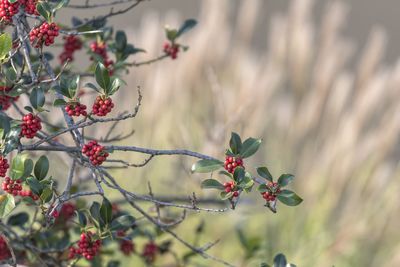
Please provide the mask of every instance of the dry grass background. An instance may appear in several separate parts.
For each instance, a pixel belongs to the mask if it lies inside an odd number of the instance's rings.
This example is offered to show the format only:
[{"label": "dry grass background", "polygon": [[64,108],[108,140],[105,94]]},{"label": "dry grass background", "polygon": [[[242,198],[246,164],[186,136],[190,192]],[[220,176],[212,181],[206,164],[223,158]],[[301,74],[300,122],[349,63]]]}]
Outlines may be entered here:
[{"label": "dry grass background", "polygon": [[[250,236],[257,236],[263,239],[263,247],[257,254],[258,258],[270,261],[275,252],[284,252],[292,262],[300,266],[400,266],[400,253],[398,223],[400,216],[399,201],[400,179],[398,144],[400,125],[400,62],[388,66],[381,60],[385,53],[386,37],[384,30],[377,28],[371,31],[368,41],[361,48],[343,36],[348,8],[344,2],[332,1],[325,7],[321,23],[317,25],[312,15],[313,1],[291,1],[287,12],[274,14],[271,18],[271,25],[262,32],[266,49],[254,50],[253,39],[262,0],[241,1],[236,14],[229,14],[229,1],[202,1],[198,27],[181,41],[191,48],[176,61],[165,61],[133,70],[125,79],[129,85],[116,96],[125,109],[136,104],[136,86],[141,85],[144,95],[143,106],[139,117],[130,125],[125,124],[119,131],[127,131],[130,126],[138,131],[127,143],[158,148],[187,148],[222,158],[231,130],[246,136],[262,137],[266,142],[251,164],[265,164],[276,174],[287,171],[296,174],[297,179],[293,186],[304,199],[301,206],[294,208],[282,207],[276,215],[262,208],[262,201],[258,197],[241,205],[237,211],[226,214],[193,215],[181,228],[180,233],[189,237],[199,218],[206,218],[206,236],[201,240],[205,242],[219,237],[223,240],[210,252],[240,266],[255,266],[258,261],[246,262],[241,261],[243,254],[234,232],[235,226],[243,227]],[[201,192],[199,183],[205,176],[194,176],[189,173],[192,160],[176,158],[155,160],[143,170],[118,171],[118,178],[128,189],[145,192],[147,179],[152,182],[156,193],[181,193],[188,196],[193,190],[200,194],[214,196],[213,192]],[[131,42],[149,52],[136,60],[157,56],[164,38],[160,26],[166,20],[172,25],[179,25],[182,16],[172,11],[161,17],[155,13],[145,13],[138,28],[127,30]],[[215,266],[211,262],[198,261],[207,266]],[[361,57],[352,56],[362,48]]]}]

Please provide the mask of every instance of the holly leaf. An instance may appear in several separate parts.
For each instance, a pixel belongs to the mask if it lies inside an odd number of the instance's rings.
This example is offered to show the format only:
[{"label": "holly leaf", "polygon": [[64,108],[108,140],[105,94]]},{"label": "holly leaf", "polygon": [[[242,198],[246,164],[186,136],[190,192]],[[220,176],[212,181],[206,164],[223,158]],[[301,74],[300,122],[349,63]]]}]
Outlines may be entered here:
[{"label": "holly leaf", "polygon": [[258,169],[257,167],[257,171],[258,175],[262,177],[271,182],[273,182],[273,178],[267,167],[259,167]]},{"label": "holly leaf", "polygon": [[8,194],[2,194],[4,195],[0,195],[0,219],[4,218],[5,217],[9,214],[11,213],[11,212],[15,207],[15,203],[14,198],[12,195]]},{"label": "holly leaf", "polygon": [[286,186],[287,185],[294,179],[294,175],[290,174],[282,174],[278,179],[278,184],[282,187]]},{"label": "holly leaf", "polygon": [[240,137],[237,133],[233,132],[232,131],[229,145],[230,143],[230,148],[233,154],[239,154],[242,148],[242,142]]},{"label": "holly leaf", "polygon": [[108,69],[101,63],[99,62],[96,67],[95,72],[95,76],[97,84],[98,83],[100,87],[104,89],[105,93],[108,94],[110,87],[110,77]]},{"label": "holly leaf", "polygon": [[12,48],[12,40],[11,35],[7,33],[4,33],[0,35],[0,60],[1,60],[5,59],[8,55],[8,54]]},{"label": "holly leaf", "polygon": [[296,206],[300,204],[303,200],[294,192],[290,190],[283,190],[277,195],[277,199],[284,204],[290,206]]},{"label": "holly leaf", "polygon": [[35,176],[39,181],[44,179],[47,175],[49,170],[49,161],[47,157],[43,155],[43,156],[40,157],[36,163],[34,169],[34,174]]},{"label": "holly leaf", "polygon": [[189,31],[197,25],[197,21],[193,19],[189,19],[185,21],[184,22],[180,28],[179,29],[176,35],[176,38]]},{"label": "holly leaf", "polygon": [[241,158],[246,158],[251,156],[256,153],[259,148],[262,141],[261,139],[249,138],[243,142],[241,153],[240,152]]},{"label": "holly leaf", "polygon": [[218,181],[214,179],[205,179],[201,184],[201,188],[206,189],[213,189],[224,190],[225,187]]},{"label": "holly leaf", "polygon": [[106,224],[110,223],[112,219],[112,206],[110,202],[107,198],[103,198],[103,200],[102,204],[100,208],[100,214],[102,221]]},{"label": "holly leaf", "polygon": [[202,173],[206,173],[214,171],[222,167],[223,167],[223,162],[219,161],[220,160],[208,159],[202,159],[204,160],[199,160],[199,161],[192,165],[192,172]]}]

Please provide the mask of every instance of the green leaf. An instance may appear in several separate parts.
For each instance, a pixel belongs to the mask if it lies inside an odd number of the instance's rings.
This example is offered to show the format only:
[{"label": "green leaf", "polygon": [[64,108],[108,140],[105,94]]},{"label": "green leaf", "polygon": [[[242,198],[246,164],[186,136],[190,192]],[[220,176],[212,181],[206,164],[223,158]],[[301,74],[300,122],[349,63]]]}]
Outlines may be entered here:
[{"label": "green leaf", "polygon": [[3,194],[5,195],[0,195],[0,219],[1,219],[7,216],[15,207],[15,203],[14,198],[12,195],[8,194]]},{"label": "green leaf", "polygon": [[[17,75],[16,71],[13,66],[11,66],[5,69],[5,75],[7,80],[13,82],[17,79]],[[1,43],[0,45],[1,47]]]},{"label": "green leaf", "polygon": [[177,36],[175,37],[178,37],[187,32],[193,28],[197,25],[197,21],[193,19],[190,19],[186,20],[180,28],[177,33]]},{"label": "green leaf", "polygon": [[52,199],[53,195],[53,191],[50,188],[46,187],[48,188],[44,188],[42,194],[40,195],[40,199],[41,199],[43,203],[47,203],[48,202]]},{"label": "green leaf", "polygon": [[268,192],[271,190],[269,190],[267,185],[265,184],[260,184],[257,189],[260,193]]},{"label": "green leaf", "polygon": [[165,29],[166,33],[167,39],[171,41],[172,42],[174,42],[177,37],[178,31],[175,29],[171,29],[167,28]]},{"label": "green leaf", "polygon": [[242,149],[240,154],[242,158],[246,158],[251,156],[257,152],[262,141],[261,139],[249,138],[245,140],[242,146]]},{"label": "green leaf", "polygon": [[52,9],[50,5],[46,2],[41,2],[43,1],[37,3],[36,8],[38,12],[47,22],[51,22],[52,16]]},{"label": "green leaf", "polygon": [[112,96],[110,95],[112,95],[118,91],[122,84],[122,80],[121,79],[117,77],[113,77],[111,83],[111,85],[108,95]]},{"label": "green leaf", "polygon": [[26,180],[26,181],[30,188],[33,193],[39,196],[42,194],[44,188],[43,186],[36,178],[32,177],[28,177]]},{"label": "green leaf", "polygon": [[220,160],[208,159],[202,159],[204,160],[199,160],[199,161],[192,165],[192,172],[205,173],[211,172],[223,167],[223,162],[219,161]]},{"label": "green leaf", "polygon": [[111,231],[126,230],[134,225],[136,220],[133,216],[129,215],[123,215],[116,218],[111,222],[110,229]]},{"label": "green leaf", "polygon": [[287,185],[294,179],[294,175],[290,174],[282,174],[278,179],[278,184],[282,187],[286,186]]},{"label": "green leaf", "polygon": [[233,174],[234,180],[237,182],[239,182],[243,180],[245,176],[245,172],[244,168],[243,168],[239,166],[240,167],[236,167]]},{"label": "green leaf", "polygon": [[103,88],[105,93],[108,94],[110,87],[110,77],[108,69],[101,63],[99,62],[95,70],[95,77],[97,82],[101,88]]},{"label": "green leaf", "polygon": [[282,190],[277,196],[278,200],[284,204],[290,206],[296,206],[300,204],[303,200],[294,192],[289,190]]},{"label": "green leaf", "polygon": [[[3,148],[2,152],[5,156],[13,150],[17,148],[19,143],[21,129],[18,124],[17,126],[13,126],[7,134],[6,134]],[[3,131],[1,128],[0,131]]]},{"label": "green leaf", "polygon": [[116,36],[116,46],[117,50],[121,51],[125,50],[127,43],[127,38],[125,32],[121,31],[117,31]]},{"label": "green leaf", "polygon": [[22,226],[29,221],[29,217],[28,213],[24,212],[21,212],[14,215],[10,216],[7,222],[8,225],[13,226]]},{"label": "green leaf", "polygon": [[12,48],[12,40],[11,35],[8,34],[8,33],[4,33],[0,35],[0,60],[1,60],[5,59],[8,55],[8,54]]},{"label": "green leaf", "polygon": [[96,87],[98,86],[96,86],[92,83],[86,83],[84,87],[87,87],[94,90],[99,93],[101,93],[99,89]]},{"label": "green leaf", "polygon": [[83,227],[85,227],[87,224],[87,218],[84,212],[82,212],[78,210],[76,210],[75,213],[77,214],[80,226]]},{"label": "green leaf", "polygon": [[22,179],[30,175],[30,174],[32,170],[33,164],[32,160],[28,159],[26,154],[18,154],[13,158],[10,171],[10,176],[13,180]]},{"label": "green leaf", "polygon": [[54,8],[53,11],[54,12],[68,5],[69,4],[69,0],[60,0]]},{"label": "green leaf", "polygon": [[246,171],[246,173],[242,180],[238,185],[238,187],[249,192],[254,184],[254,182],[252,178],[251,177],[250,173],[247,173]]},{"label": "green leaf", "polygon": [[221,200],[225,200],[229,199],[233,196],[233,192],[226,193],[225,191],[224,191],[220,193],[220,196]]},{"label": "green leaf", "polygon": [[102,221],[106,224],[110,223],[112,219],[112,205],[107,198],[103,198],[103,200],[102,204],[100,208],[100,214]]},{"label": "green leaf", "polygon": [[43,106],[45,102],[45,98],[44,91],[41,87],[37,87],[33,89],[30,96],[30,101],[32,106],[36,109],[40,108],[38,107],[43,107]]},{"label": "green leaf", "polygon": [[287,263],[286,257],[282,254],[277,254],[274,259],[274,262],[273,267],[286,267]]},{"label": "green leaf", "polygon": [[9,132],[11,128],[11,120],[8,116],[4,114],[0,114],[0,129],[2,130],[3,136],[2,134],[1,138],[4,138]]},{"label": "green leaf", "polygon": [[232,150],[233,154],[239,154],[242,148],[242,142],[240,136],[234,132],[232,132],[231,134],[230,143],[229,141],[231,152]]},{"label": "green leaf", "polygon": [[67,102],[63,99],[56,99],[53,104],[53,106],[58,107],[62,106],[66,106],[67,104]]},{"label": "green leaf", "polygon": [[34,174],[35,176],[39,181],[44,179],[47,175],[49,170],[49,161],[47,157],[43,155],[43,156],[40,157],[36,163],[34,169]]},{"label": "green leaf", "polygon": [[101,222],[100,211],[100,204],[97,202],[93,202],[90,208],[90,214],[92,218],[93,219],[95,224],[99,225],[100,220]]},{"label": "green leaf", "polygon": [[218,181],[214,179],[205,179],[201,184],[201,188],[206,189],[213,189],[224,190],[225,187]]},{"label": "green leaf", "polygon": [[257,167],[257,171],[258,175],[262,177],[271,182],[273,182],[273,178],[267,167],[259,167],[258,169]]}]

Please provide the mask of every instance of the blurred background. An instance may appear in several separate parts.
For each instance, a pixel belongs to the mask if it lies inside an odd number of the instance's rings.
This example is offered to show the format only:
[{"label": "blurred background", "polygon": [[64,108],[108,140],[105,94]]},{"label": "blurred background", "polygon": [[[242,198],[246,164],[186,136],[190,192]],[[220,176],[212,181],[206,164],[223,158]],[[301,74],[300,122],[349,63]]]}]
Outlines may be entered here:
[{"label": "blurred background", "polygon": [[[136,87],[141,85],[144,97],[142,109],[136,119],[115,130],[122,132],[136,129],[135,136],[121,143],[156,148],[185,148],[214,156],[222,159],[232,130],[244,136],[262,137],[264,141],[261,149],[246,166],[267,165],[275,176],[284,172],[294,173],[297,177],[292,187],[305,201],[298,207],[279,206],[277,215],[263,207],[262,198],[255,192],[241,202],[237,210],[221,214],[192,214],[176,231],[189,240],[199,223],[204,220],[204,231],[200,244],[221,239],[209,252],[238,266],[257,266],[262,261],[270,262],[276,253],[283,252],[290,261],[300,266],[400,266],[400,234],[398,230],[400,194],[399,143],[400,121],[400,63],[397,58],[400,39],[398,30],[400,2],[391,0],[314,1],[308,0],[248,0],[244,1],[212,0],[147,0],[129,13],[110,20],[115,29],[125,29],[134,46],[146,48],[147,53],[133,56],[136,62],[160,56],[165,38],[163,28],[166,23],[177,28],[185,18],[196,18],[200,24],[180,41],[190,47],[188,52],[180,54],[178,60],[168,60],[134,69],[124,78],[128,84],[115,96],[119,111],[131,108],[136,104]],[[157,158],[144,168],[114,171],[115,176],[127,189],[137,192],[147,193],[147,181],[151,181],[155,195],[176,194],[187,196],[193,192],[202,197],[218,197],[215,191],[202,191],[199,184],[207,176],[189,174],[193,159],[170,157]],[[237,229],[241,229],[255,247],[246,252],[237,236]],[[90,17],[90,13],[101,14],[101,9],[74,11],[74,15]],[[213,262],[205,261],[198,257],[192,266],[218,266]],[[142,157],[129,154],[117,155],[135,162],[142,162]],[[140,266],[140,261],[128,258],[123,266]],[[175,242],[174,247],[181,253],[187,253],[185,249]],[[71,10],[62,10],[64,18],[70,18]],[[156,264],[163,266],[170,264],[167,260]]]}]

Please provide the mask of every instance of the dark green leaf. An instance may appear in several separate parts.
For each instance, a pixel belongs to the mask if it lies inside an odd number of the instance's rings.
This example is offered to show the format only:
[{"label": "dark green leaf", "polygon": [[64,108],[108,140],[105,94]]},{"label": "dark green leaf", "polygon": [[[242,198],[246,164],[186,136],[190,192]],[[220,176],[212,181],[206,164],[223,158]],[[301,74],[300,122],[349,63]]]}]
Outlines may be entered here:
[{"label": "dark green leaf", "polygon": [[100,213],[100,204],[97,202],[93,202],[90,208],[90,214],[92,218],[94,221],[94,223],[98,225],[101,220]]},{"label": "dark green leaf", "polygon": [[260,184],[257,189],[260,193],[268,192],[270,191],[267,186],[266,184]]},{"label": "dark green leaf", "polygon": [[218,160],[202,159],[204,160],[200,160],[194,164],[193,164],[192,168],[192,172],[205,173],[211,172],[223,167],[223,162],[222,162]]},{"label": "dark green leaf", "polygon": [[224,190],[224,186],[218,181],[214,179],[207,179],[203,181],[201,185],[201,188],[206,189],[213,189]]},{"label": "dark green leaf", "polygon": [[2,134],[1,138],[4,138],[9,132],[11,128],[11,119],[7,116],[4,114],[0,114],[0,130],[1,130],[3,134]]},{"label": "dark green leaf", "polygon": [[121,79],[117,77],[114,77],[112,78],[111,87],[108,94],[111,95],[112,95],[117,92],[122,84],[122,80]]},{"label": "dark green leaf", "polygon": [[243,142],[242,149],[240,154],[242,158],[246,158],[251,156],[257,152],[261,143],[261,139],[249,138]]},{"label": "dark green leaf", "polygon": [[[5,75],[8,81],[14,82],[16,80],[17,76],[17,74],[13,66],[6,68],[5,71]],[[0,45],[1,47],[1,43]]]},{"label": "dark green leaf", "polygon": [[30,188],[33,193],[39,196],[42,194],[44,188],[43,186],[36,178],[32,177],[28,177],[26,180],[26,181]]},{"label": "dark green leaf", "polygon": [[19,212],[21,213],[18,213],[9,217],[7,224],[11,226],[22,226],[29,221],[29,217],[28,213],[24,212]]},{"label": "dark green leaf", "polygon": [[43,155],[43,156],[40,157],[36,163],[34,169],[34,174],[35,176],[39,181],[44,179],[47,175],[49,170],[49,161],[47,157]]},{"label": "dark green leaf", "polygon": [[43,203],[47,203],[48,202],[52,199],[53,195],[53,191],[50,188],[46,187],[48,188],[44,188],[44,189],[41,195],[40,194],[40,199],[41,199]]},{"label": "dark green leaf", "polygon": [[187,20],[186,20],[180,28],[177,33],[177,37],[178,37],[187,32],[193,28],[197,25],[197,21],[193,19],[189,19]]},{"label": "dark green leaf", "polygon": [[5,195],[0,195],[0,219],[1,219],[7,216],[15,207],[15,203],[14,198],[12,195],[8,194],[3,194]]},{"label": "dark green leaf", "polygon": [[78,217],[79,223],[82,226],[80,227],[85,227],[87,224],[87,218],[84,212],[82,212],[78,210],[76,210],[75,213],[76,213]]},{"label": "dark green leaf", "polygon": [[270,265],[266,263],[262,263],[261,262],[260,267],[270,267]]},{"label": "dark green leaf", "polygon": [[126,48],[127,42],[127,38],[125,32],[121,31],[117,31],[116,36],[116,46],[117,50],[122,51]]},{"label": "dark green leaf", "polygon": [[295,177],[291,174],[283,174],[279,177],[278,182],[278,184],[282,187],[283,187],[289,184],[294,178]]},{"label": "dark green leaf", "polygon": [[10,173],[10,177],[14,180],[19,179],[24,177],[28,171],[29,170],[25,170],[25,167],[30,168],[30,171],[32,171],[31,167],[31,163],[27,163],[25,166],[25,161],[29,161],[26,154],[17,154],[13,159],[11,165]]},{"label": "dark green leaf", "polygon": [[241,167],[239,166],[235,168],[233,175],[235,181],[238,182],[239,182],[244,179],[245,173],[244,169]]},{"label": "dark green leaf", "polygon": [[126,230],[134,225],[136,220],[135,219],[133,216],[129,215],[123,215],[114,219],[111,223],[110,229],[111,231]]},{"label": "dark green leaf", "polygon": [[108,69],[101,63],[100,64],[100,61],[96,67],[95,74],[96,80],[100,87],[104,89],[105,93],[108,94],[110,87],[110,77]]},{"label": "dark green leaf", "polygon": [[66,106],[67,104],[67,102],[63,99],[56,99],[53,104],[53,106],[58,107],[62,106]]},{"label": "dark green leaf", "polygon": [[108,261],[107,267],[120,267],[120,261],[113,260],[109,262]]},{"label": "dark green leaf", "polygon": [[294,206],[298,205],[303,201],[297,194],[292,191],[288,190],[282,190],[277,196],[278,200],[285,204],[289,206]]},{"label": "dark green leaf", "polygon": [[271,182],[273,182],[273,178],[267,167],[259,167],[258,169],[257,167],[257,171],[258,175],[262,177]]},{"label": "dark green leaf", "polygon": [[54,12],[68,5],[69,4],[69,0],[61,0],[59,1],[58,1],[57,5],[54,7],[53,12]]},{"label": "dark green leaf", "polygon": [[167,39],[171,41],[172,42],[174,42],[177,37],[178,31],[175,29],[171,29],[167,28],[165,29],[166,33]]},{"label": "dark green leaf", "polygon": [[279,254],[275,256],[274,261],[273,267],[286,267],[287,263],[286,257],[282,254]]},{"label": "dark green leaf", "polygon": [[239,154],[242,148],[242,142],[240,137],[237,133],[233,132],[231,134],[230,143],[229,141],[231,152],[232,150],[233,154]]},{"label": "dark green leaf", "polygon": [[101,93],[99,89],[94,84],[90,83],[86,83],[84,87],[87,87],[94,90],[99,93]]},{"label": "dark green leaf", "polygon": [[52,11],[51,6],[46,2],[41,2],[43,1],[37,3],[36,8],[39,14],[48,22],[50,22],[52,17]]},{"label": "dark green leaf", "polygon": [[30,101],[32,106],[36,109],[40,108],[38,107],[43,107],[43,106],[45,102],[45,97],[43,89],[41,87],[37,87],[33,89],[30,96]]},{"label": "dark green leaf", "polygon": [[102,219],[102,221],[106,224],[110,223],[112,219],[112,205],[107,198],[103,198],[103,200],[102,204],[100,208],[100,215]]}]

